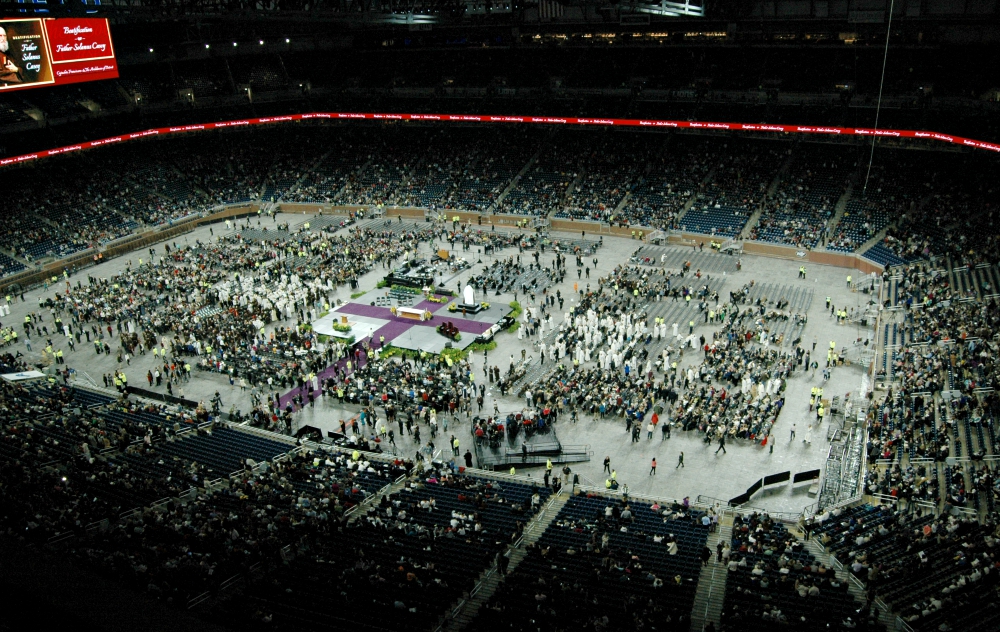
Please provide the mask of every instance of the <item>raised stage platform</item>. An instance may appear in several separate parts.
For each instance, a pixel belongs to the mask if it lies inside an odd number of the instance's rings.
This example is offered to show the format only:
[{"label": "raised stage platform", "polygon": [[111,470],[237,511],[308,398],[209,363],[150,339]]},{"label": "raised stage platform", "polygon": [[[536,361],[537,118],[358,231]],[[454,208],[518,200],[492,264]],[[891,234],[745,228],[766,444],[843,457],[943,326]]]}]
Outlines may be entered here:
[{"label": "raised stage platform", "polygon": [[[450,343],[453,348],[464,349],[502,320],[511,310],[507,304],[493,304],[477,313],[463,316],[460,311],[450,312],[446,306],[459,300],[445,296],[446,302],[433,302],[420,295],[402,295],[387,288],[381,288],[370,291],[336,308],[325,316],[311,323],[316,334],[342,338],[353,334],[357,343],[368,337],[377,342],[383,336],[386,344],[405,349],[438,354]],[[437,332],[437,326],[450,321],[460,333],[461,339],[456,342]],[[426,320],[407,318],[400,310],[429,312],[432,317]],[[351,334],[335,331],[334,324],[341,322],[344,315],[352,328]]]},{"label": "raised stage platform", "polygon": [[[511,442],[506,436],[496,448],[472,439],[478,467],[482,469],[505,470],[511,467],[545,466],[550,459],[554,465],[589,461],[594,452],[589,445],[568,445],[560,443],[554,426],[546,432],[526,437],[521,432]],[[526,450],[522,450],[522,443],[526,443]]]}]

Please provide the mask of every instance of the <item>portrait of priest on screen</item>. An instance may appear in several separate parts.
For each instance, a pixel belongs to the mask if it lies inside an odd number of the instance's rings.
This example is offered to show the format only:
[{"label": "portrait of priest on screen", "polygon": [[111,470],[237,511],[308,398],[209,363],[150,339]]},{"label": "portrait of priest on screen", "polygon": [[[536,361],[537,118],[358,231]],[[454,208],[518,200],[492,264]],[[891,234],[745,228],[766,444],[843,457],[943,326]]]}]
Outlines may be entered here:
[{"label": "portrait of priest on screen", "polygon": [[22,72],[16,62],[15,58],[9,54],[10,45],[7,38],[6,28],[0,27],[0,83],[5,84],[14,84],[23,82],[23,77]]}]

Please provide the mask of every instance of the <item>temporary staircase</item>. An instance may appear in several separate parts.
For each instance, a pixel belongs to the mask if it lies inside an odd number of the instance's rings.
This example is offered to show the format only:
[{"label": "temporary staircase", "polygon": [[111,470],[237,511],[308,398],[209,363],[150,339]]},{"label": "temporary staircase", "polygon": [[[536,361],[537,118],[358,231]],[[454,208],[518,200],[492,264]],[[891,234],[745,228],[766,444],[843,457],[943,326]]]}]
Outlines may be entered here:
[{"label": "temporary staircase", "polygon": [[[814,539],[804,540],[805,546],[814,557],[823,565],[833,570],[838,580],[848,585],[848,591],[853,597],[859,608],[863,607],[868,601],[864,585],[851,575],[850,571],[831,555],[825,549],[820,542]],[[895,629],[895,615],[886,607],[879,607],[879,622],[890,630]]]},{"label": "temporary staircase", "polygon": [[[725,563],[719,562],[717,556],[713,555],[707,566],[702,567],[691,615],[691,632],[702,632],[707,624],[711,622],[719,629],[724,600],[728,569]],[[731,541],[733,520],[733,514],[726,512],[720,517],[718,529],[715,534],[710,534],[706,545],[714,552],[719,542],[726,543]]]}]

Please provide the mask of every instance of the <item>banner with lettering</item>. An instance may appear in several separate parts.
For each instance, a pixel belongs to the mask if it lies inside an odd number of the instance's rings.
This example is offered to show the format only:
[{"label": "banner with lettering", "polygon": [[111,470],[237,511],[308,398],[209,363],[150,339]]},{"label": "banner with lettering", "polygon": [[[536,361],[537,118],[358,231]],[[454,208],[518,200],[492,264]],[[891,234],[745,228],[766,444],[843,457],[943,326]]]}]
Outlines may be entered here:
[{"label": "banner with lettering", "polygon": [[0,21],[0,89],[17,89],[51,85],[55,82],[52,73],[50,52],[48,47],[46,34],[39,19],[12,19]]},{"label": "banner with lettering", "polygon": [[114,78],[118,78],[118,69],[107,20],[96,18],[34,19],[0,19],[0,90],[14,90]]}]

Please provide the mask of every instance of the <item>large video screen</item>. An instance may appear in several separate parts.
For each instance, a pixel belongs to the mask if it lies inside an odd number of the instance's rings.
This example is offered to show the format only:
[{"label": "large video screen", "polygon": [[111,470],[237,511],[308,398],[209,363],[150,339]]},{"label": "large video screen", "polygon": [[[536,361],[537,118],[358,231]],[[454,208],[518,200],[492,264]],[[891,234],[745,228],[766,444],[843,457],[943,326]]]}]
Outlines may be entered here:
[{"label": "large video screen", "polygon": [[18,18],[0,19],[0,91],[24,89],[88,81],[118,78],[118,70],[107,20],[98,18],[22,19]]}]

